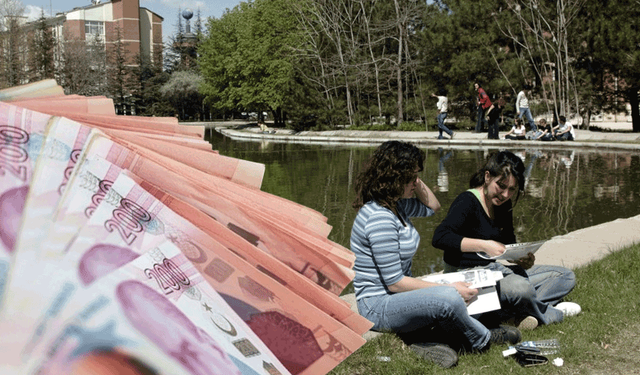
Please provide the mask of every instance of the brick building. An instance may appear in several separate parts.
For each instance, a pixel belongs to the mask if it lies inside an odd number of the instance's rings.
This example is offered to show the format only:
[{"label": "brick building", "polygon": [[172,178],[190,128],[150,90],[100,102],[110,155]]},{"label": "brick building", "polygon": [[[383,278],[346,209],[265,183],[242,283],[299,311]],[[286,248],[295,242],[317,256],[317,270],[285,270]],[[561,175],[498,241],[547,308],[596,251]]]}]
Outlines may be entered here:
[{"label": "brick building", "polygon": [[[156,65],[161,65],[163,57],[162,22],[164,18],[153,12],[139,6],[139,0],[87,0],[88,5],[57,14],[44,20],[46,27],[50,29],[54,40],[53,58],[56,63],[56,69],[60,68],[59,61],[66,42],[75,41],[90,43],[98,39],[104,47],[105,56],[111,55],[119,36],[121,44],[125,50],[126,66],[135,68],[139,63],[139,56]],[[8,16],[5,20],[8,25],[11,21],[19,28],[20,32],[11,31],[7,29],[0,31],[0,87],[29,83],[34,78],[30,74],[29,48],[41,21],[28,22],[24,16]]]},{"label": "brick building", "polygon": [[150,10],[140,7],[139,0],[112,0],[104,3],[99,0],[93,0],[91,4],[58,14],[47,22],[53,27],[53,36],[58,40],[90,40],[93,34],[98,34],[108,52],[117,39],[117,29],[119,28],[122,42],[126,46],[127,54],[130,58],[129,65],[136,65],[135,57],[139,55],[147,57],[154,63],[161,63],[163,46],[162,35],[162,26],[163,18]]}]

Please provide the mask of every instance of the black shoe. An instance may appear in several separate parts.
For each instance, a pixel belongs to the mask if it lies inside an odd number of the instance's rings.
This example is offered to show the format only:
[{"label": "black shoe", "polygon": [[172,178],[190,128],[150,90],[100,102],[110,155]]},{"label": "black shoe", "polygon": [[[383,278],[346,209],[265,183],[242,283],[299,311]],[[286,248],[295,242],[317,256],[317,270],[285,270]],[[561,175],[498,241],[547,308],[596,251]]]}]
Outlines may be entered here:
[{"label": "black shoe", "polygon": [[522,335],[520,331],[515,327],[510,326],[506,325],[502,325],[497,328],[490,329],[491,335],[489,342],[492,344],[510,344],[514,345],[522,340]]},{"label": "black shoe", "polygon": [[444,368],[450,368],[456,366],[458,362],[458,356],[456,352],[447,345],[439,343],[415,343],[410,345],[410,349],[426,360],[433,362]]}]

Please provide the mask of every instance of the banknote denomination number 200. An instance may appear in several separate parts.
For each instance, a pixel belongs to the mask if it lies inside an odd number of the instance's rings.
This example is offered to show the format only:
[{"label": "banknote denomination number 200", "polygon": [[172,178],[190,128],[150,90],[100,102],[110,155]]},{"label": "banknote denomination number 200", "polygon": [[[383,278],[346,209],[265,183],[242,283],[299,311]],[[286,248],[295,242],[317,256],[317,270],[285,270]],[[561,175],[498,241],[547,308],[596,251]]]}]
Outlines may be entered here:
[{"label": "banknote denomination number 200", "polygon": [[165,258],[162,264],[157,263],[153,265],[153,269],[149,268],[145,269],[144,274],[150,279],[155,279],[161,289],[165,291],[165,294],[169,294],[173,292],[181,289],[181,287],[190,285],[190,281],[187,275],[172,261]]},{"label": "banknote denomination number 200", "polygon": [[105,228],[110,232],[117,231],[125,242],[130,245],[134,242],[137,237],[137,233],[142,232],[144,228],[141,222],[148,222],[151,220],[151,216],[145,209],[134,202],[126,198],[122,198],[120,202],[120,206],[113,211],[111,219],[107,220],[104,224]]},{"label": "banknote denomination number 200", "polygon": [[29,157],[28,153],[25,147],[29,140],[29,134],[22,129],[7,125],[2,125],[0,128],[0,176],[4,176],[6,170],[25,183],[27,178],[27,168],[23,165],[17,165],[27,161]]}]

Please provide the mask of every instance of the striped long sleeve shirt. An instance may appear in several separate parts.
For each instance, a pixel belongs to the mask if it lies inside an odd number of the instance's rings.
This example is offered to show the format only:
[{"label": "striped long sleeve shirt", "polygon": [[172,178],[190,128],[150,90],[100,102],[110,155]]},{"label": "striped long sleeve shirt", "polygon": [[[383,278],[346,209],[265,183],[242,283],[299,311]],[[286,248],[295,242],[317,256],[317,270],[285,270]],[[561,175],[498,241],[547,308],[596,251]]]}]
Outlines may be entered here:
[{"label": "striped long sleeve shirt", "polygon": [[351,249],[356,257],[354,267],[355,274],[354,283],[356,299],[379,295],[389,294],[388,285],[393,285],[399,281],[405,276],[411,276],[411,269],[412,259],[417,250],[420,240],[419,234],[409,219],[411,217],[425,217],[433,215],[434,211],[413,197],[412,199],[401,199],[398,203],[398,210],[406,224],[405,227],[392,211],[372,201],[366,203],[359,211],[353,225],[351,235]]}]

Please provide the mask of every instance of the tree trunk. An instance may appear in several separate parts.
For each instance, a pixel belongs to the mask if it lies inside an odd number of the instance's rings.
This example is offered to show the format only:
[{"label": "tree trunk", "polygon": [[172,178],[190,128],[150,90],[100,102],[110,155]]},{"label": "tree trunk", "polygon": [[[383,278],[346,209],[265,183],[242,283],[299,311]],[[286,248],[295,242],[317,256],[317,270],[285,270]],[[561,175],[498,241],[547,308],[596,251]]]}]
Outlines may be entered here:
[{"label": "tree trunk", "polygon": [[374,54],[373,48],[373,44],[371,38],[371,31],[369,27],[369,19],[370,15],[366,14],[365,6],[363,1],[360,2],[361,7],[364,17],[365,28],[367,36],[367,42],[369,51],[374,68],[375,83],[376,93],[378,112],[378,118],[382,117],[382,104],[380,91],[379,70],[377,60]]},{"label": "tree trunk", "polygon": [[398,37],[398,45],[397,64],[396,68],[397,76],[396,78],[397,82],[397,120],[396,125],[400,125],[403,121],[403,95],[402,72],[402,60],[404,40],[403,38],[404,34],[404,22],[401,17],[398,1],[394,0],[396,11],[397,16]]},{"label": "tree trunk", "polygon": [[582,128],[589,130],[590,126],[590,119],[592,110],[591,109],[591,105],[586,109],[585,114],[583,117],[583,124]]}]

